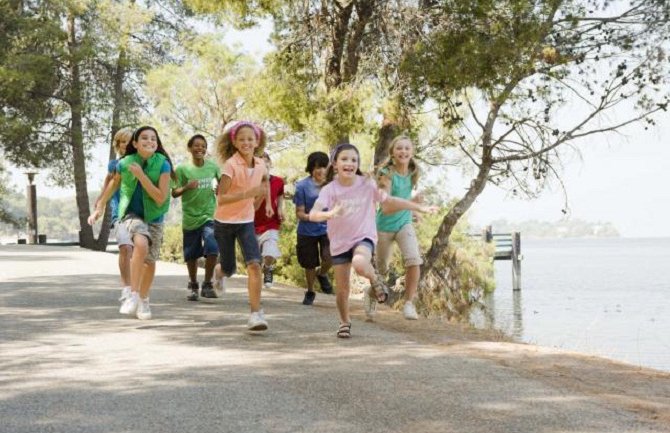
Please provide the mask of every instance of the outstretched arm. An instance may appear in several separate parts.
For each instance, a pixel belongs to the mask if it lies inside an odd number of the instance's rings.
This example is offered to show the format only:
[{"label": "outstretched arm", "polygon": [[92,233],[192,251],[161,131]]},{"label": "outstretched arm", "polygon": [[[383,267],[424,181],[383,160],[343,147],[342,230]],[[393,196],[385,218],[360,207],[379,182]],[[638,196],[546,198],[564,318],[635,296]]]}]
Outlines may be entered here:
[{"label": "outstretched arm", "polygon": [[112,174],[112,179],[108,182],[106,187],[101,195],[96,202],[95,209],[88,219],[88,223],[92,225],[96,222],[99,217],[104,214],[105,210],[105,206],[114,193],[118,190],[120,183],[121,177],[119,173]]},{"label": "outstretched arm", "polygon": [[381,203],[381,209],[383,214],[391,214],[403,210],[409,210],[424,213],[435,213],[439,208],[436,206],[430,206],[420,203],[391,196],[388,196],[386,200]]}]

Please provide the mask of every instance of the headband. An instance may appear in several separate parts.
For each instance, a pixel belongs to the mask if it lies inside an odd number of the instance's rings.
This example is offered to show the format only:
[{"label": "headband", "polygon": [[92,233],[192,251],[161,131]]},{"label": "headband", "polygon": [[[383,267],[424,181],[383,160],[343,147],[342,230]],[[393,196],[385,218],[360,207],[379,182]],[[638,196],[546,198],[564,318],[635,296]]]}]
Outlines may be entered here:
[{"label": "headband", "polygon": [[231,141],[235,142],[234,141],[238,130],[242,127],[249,127],[253,130],[257,140],[261,141],[261,131],[259,127],[253,123],[248,121],[240,121],[231,127],[230,132]]},{"label": "headband", "polygon": [[345,146],[350,146],[355,150],[357,154],[359,154],[358,149],[353,145],[349,143],[342,143],[338,145],[332,150],[332,151],[330,155],[330,161],[331,163],[335,163],[334,159],[337,154],[339,150]]}]

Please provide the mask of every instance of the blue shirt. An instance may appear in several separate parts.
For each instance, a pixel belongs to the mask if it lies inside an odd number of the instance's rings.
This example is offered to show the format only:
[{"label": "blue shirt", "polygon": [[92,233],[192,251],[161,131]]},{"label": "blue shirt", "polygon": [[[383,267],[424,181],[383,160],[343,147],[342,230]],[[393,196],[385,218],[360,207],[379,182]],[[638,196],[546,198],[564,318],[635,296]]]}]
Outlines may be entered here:
[{"label": "blue shirt", "polygon": [[[127,209],[126,214],[133,214],[143,219],[144,217],[143,194],[144,194],[143,189],[139,180]],[[170,164],[166,159],[161,167],[160,174],[170,173]],[[147,221],[147,223],[161,223],[164,221],[165,215],[161,215],[161,216],[152,221]]]},{"label": "blue shirt", "polygon": [[[118,206],[120,198],[120,187],[113,195],[109,203],[111,210],[112,224],[118,220]],[[116,168],[118,164],[118,159],[109,161],[108,166],[108,173],[113,174],[117,171]]]},{"label": "blue shirt", "polygon": [[[321,187],[315,184],[311,176],[309,176],[296,183],[295,195],[294,196],[293,201],[296,206],[304,206],[305,213],[309,213],[319,195]],[[327,234],[327,226],[326,222],[314,222],[299,220],[297,228],[297,233],[300,235],[311,236],[321,236]]]}]

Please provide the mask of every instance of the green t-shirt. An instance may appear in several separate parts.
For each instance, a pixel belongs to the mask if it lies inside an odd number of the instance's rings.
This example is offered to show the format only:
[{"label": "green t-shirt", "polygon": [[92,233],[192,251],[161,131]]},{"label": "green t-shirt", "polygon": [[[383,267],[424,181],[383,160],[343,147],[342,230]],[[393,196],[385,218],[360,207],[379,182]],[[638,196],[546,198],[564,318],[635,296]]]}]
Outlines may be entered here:
[{"label": "green t-shirt", "polygon": [[182,204],[182,230],[193,230],[201,226],[212,219],[216,206],[216,198],[214,189],[216,185],[216,181],[220,180],[220,170],[217,164],[211,160],[206,159],[202,167],[195,166],[191,161],[180,164],[176,169],[176,176],[175,187],[182,187],[192,180],[199,180],[198,188],[186,190],[181,196]]},{"label": "green t-shirt", "polygon": [[[377,230],[381,232],[398,232],[403,226],[412,222],[412,214],[410,210],[403,210],[386,215],[384,215],[379,208],[376,219]],[[390,195],[396,197],[409,200],[411,199],[412,187],[411,174],[404,176],[386,168],[379,171],[381,174],[391,178],[391,188]]]}]

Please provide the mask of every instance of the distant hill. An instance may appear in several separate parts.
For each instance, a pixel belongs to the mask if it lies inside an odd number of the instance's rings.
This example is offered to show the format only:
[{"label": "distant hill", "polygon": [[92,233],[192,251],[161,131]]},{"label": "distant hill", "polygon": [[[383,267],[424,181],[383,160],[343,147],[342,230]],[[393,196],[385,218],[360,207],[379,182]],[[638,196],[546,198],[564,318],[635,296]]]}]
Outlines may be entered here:
[{"label": "distant hill", "polygon": [[530,220],[519,222],[510,222],[503,219],[491,221],[494,233],[519,231],[524,238],[613,238],[620,237],[620,233],[612,223],[606,222],[591,222],[578,219],[574,219],[552,222],[546,221]]}]

